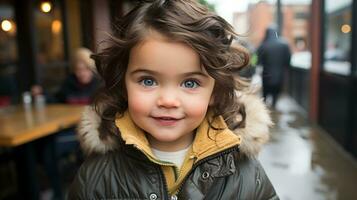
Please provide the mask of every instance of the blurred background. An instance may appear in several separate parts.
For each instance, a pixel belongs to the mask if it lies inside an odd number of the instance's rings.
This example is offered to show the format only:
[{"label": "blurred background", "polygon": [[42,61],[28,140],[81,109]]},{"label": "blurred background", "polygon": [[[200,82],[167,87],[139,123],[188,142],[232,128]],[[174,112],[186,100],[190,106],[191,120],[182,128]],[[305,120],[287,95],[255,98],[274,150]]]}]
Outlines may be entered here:
[{"label": "blurred background", "polygon": [[[288,46],[291,54],[290,65],[284,67],[280,92],[275,107],[272,99],[267,98],[267,103],[270,107],[275,125],[272,131],[271,142],[266,145],[259,158],[282,200],[313,199],[331,199],[348,200],[357,199],[356,187],[357,183],[357,54],[357,1],[345,0],[198,0],[203,4],[227,20],[235,29],[239,36],[236,42],[246,47],[251,53],[251,66],[240,73],[251,80],[253,87],[262,87],[264,77],[264,66],[258,50],[264,41],[266,29],[274,24],[276,38],[281,38]],[[4,119],[8,113],[8,108],[23,102],[24,92],[32,90],[34,85],[40,85],[45,94],[52,94],[59,90],[62,84],[71,72],[71,58],[78,48],[84,47],[95,52],[106,46],[102,42],[112,30],[113,23],[131,9],[135,0],[0,0],[0,113]],[[8,146],[0,138],[0,199],[22,199],[18,196],[19,188],[18,163],[14,157],[17,148],[22,148],[23,144]],[[62,191],[65,192],[80,163],[77,153],[60,158],[58,163]],[[34,199],[54,199],[56,195],[51,185],[37,166],[36,175],[40,180],[40,195],[35,195]],[[0,119],[0,128],[5,123]]]}]

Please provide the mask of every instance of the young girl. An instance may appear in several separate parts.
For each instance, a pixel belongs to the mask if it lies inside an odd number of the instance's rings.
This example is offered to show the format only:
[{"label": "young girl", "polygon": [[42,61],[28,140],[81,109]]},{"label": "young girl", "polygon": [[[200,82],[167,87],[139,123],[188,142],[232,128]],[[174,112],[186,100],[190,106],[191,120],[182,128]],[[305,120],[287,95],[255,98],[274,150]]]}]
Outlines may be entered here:
[{"label": "young girl", "polygon": [[111,46],[95,56],[98,72],[105,81],[105,87],[95,103],[96,112],[89,108],[84,114],[79,129],[81,144],[86,153],[90,155],[81,167],[69,192],[70,199],[207,199],[242,199],[246,200],[261,199],[279,199],[261,166],[255,158],[262,143],[266,142],[271,121],[264,106],[260,100],[251,95],[244,94],[244,82],[233,76],[232,71],[248,64],[248,56],[242,49],[232,47],[231,43],[235,34],[230,25],[220,17],[208,11],[194,0],[156,0],[142,2],[124,17],[117,25],[117,30],[111,40]]}]

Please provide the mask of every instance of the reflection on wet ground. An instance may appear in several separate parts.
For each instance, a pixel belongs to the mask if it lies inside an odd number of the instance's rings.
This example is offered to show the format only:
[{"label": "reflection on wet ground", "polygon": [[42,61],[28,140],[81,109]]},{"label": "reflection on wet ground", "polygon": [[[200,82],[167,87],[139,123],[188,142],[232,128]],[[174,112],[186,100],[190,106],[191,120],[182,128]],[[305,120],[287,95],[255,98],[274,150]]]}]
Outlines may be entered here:
[{"label": "reflection on wet ground", "polygon": [[277,106],[277,110],[271,114],[276,125],[271,131],[271,141],[264,148],[259,157],[259,158],[276,190],[282,200],[357,200],[357,168],[356,159],[349,155],[324,132],[319,128],[309,123],[306,119],[305,114],[290,98],[285,96],[280,99]]}]

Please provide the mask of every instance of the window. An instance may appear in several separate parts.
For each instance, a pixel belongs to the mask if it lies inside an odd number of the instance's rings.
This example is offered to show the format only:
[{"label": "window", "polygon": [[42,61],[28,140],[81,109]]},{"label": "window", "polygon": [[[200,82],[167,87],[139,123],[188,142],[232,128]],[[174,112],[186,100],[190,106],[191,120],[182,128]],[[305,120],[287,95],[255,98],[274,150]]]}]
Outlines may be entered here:
[{"label": "window", "polygon": [[12,7],[12,6],[4,4],[0,4],[0,21],[1,25],[0,36],[0,62],[1,64],[13,62],[17,60],[17,56],[16,37],[16,24],[14,20],[14,11]]},{"label": "window", "polygon": [[350,52],[351,48],[351,27],[352,9],[351,11],[352,4],[352,0],[343,0],[339,1],[331,0],[325,0],[325,25],[324,30],[325,34],[325,40],[324,63],[323,70],[327,72],[342,75],[348,76],[351,72]]},{"label": "window", "polygon": [[42,7],[44,2],[41,2],[35,10],[35,19],[37,35],[36,39],[38,51],[37,54],[37,62],[41,64],[47,64],[64,60],[63,42],[62,23],[62,18],[59,6],[56,6],[47,1],[49,7],[44,11]]},{"label": "window", "polygon": [[66,76],[67,72],[67,66],[68,64],[65,57],[65,51],[63,31],[63,18],[59,1],[39,1],[33,5],[35,5],[34,10],[35,19],[36,41],[36,61],[38,65],[39,70],[39,74],[40,84],[44,86],[46,90],[50,92],[54,92]]},{"label": "window", "polygon": [[17,51],[16,32],[16,24],[14,18],[14,11],[13,7],[9,4],[4,3],[0,3],[0,107],[4,106],[9,105],[15,96],[16,90],[16,86],[15,75],[17,67],[17,63],[18,55]]}]

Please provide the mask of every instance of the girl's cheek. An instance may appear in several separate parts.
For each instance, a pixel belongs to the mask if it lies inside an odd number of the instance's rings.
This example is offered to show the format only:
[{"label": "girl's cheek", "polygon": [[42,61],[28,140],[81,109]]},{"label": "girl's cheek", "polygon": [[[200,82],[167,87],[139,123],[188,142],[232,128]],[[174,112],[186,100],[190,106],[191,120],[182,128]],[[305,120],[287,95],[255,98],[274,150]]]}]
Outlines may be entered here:
[{"label": "girl's cheek", "polygon": [[147,95],[144,95],[140,93],[136,93],[134,92],[128,94],[129,106],[131,112],[139,113],[148,112],[149,109],[153,107],[152,103],[150,99]]},{"label": "girl's cheek", "polygon": [[192,101],[188,102],[187,106],[185,110],[187,114],[191,115],[193,117],[202,117],[203,114],[203,117],[206,113],[208,108],[209,101],[202,100],[200,101]]}]

